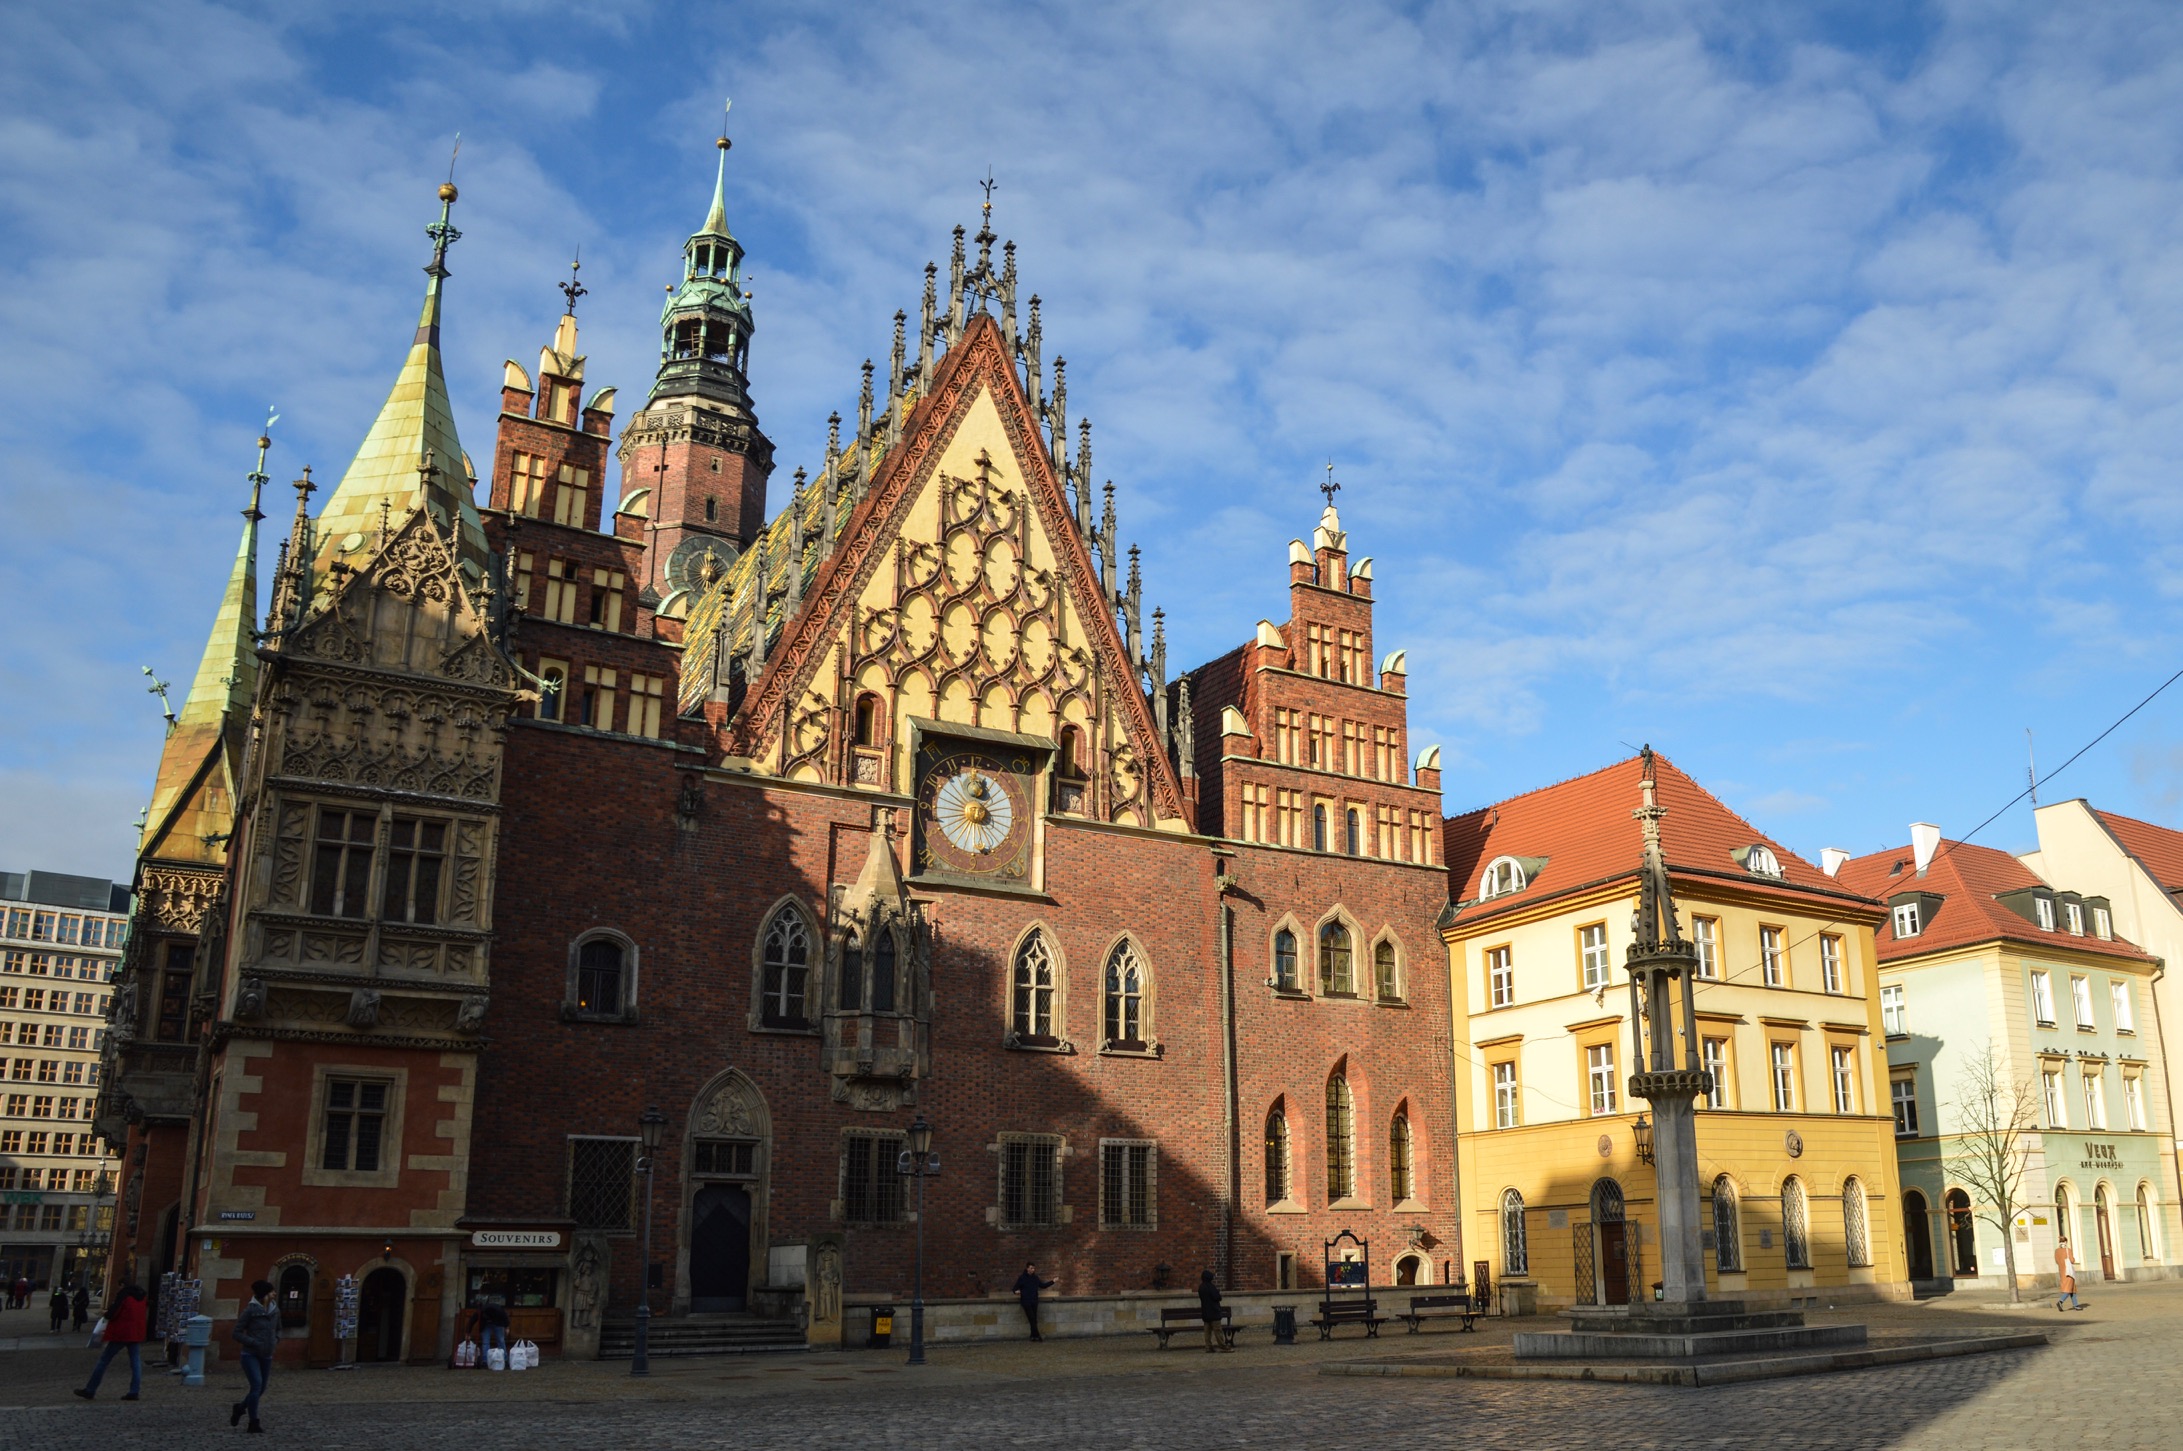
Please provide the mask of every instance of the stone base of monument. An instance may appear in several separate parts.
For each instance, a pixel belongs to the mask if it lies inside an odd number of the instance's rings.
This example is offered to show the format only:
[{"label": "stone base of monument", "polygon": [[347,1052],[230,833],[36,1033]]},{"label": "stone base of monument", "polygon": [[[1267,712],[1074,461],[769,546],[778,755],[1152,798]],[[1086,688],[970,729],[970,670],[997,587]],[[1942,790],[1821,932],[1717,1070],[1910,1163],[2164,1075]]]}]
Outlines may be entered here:
[{"label": "stone base of monument", "polygon": [[1512,1346],[1517,1359],[1594,1360],[1652,1360],[1755,1355],[1864,1345],[1868,1334],[1863,1324],[1810,1326],[1800,1310],[1754,1308],[1736,1300],[1718,1300],[1689,1305],[1655,1303],[1609,1307],[1586,1307],[1564,1313],[1570,1327],[1562,1332],[1518,1333]]},{"label": "stone base of monument", "polygon": [[1725,1384],[1899,1364],[2046,1345],[2046,1335],[2037,1331],[1887,1332],[1873,1336],[1863,1323],[1808,1325],[1801,1311],[1757,1307],[1729,1299],[1688,1306],[1656,1303],[1623,1307],[1587,1307],[1562,1314],[1567,1330],[1516,1333],[1509,1345],[1322,1364],[1321,1373],[1336,1375],[1448,1377],[1511,1380],[1567,1380],[1695,1386]]}]

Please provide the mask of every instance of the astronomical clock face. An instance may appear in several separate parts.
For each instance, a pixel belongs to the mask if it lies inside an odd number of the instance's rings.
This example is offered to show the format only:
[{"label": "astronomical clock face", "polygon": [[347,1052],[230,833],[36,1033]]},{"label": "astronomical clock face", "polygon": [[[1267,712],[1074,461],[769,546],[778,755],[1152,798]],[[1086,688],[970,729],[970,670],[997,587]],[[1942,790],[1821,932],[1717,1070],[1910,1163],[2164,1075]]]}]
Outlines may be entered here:
[{"label": "astronomical clock face", "polygon": [[1011,752],[931,741],[920,755],[918,869],[976,879],[1019,882],[1027,878],[1032,830],[1031,783],[1038,763]]}]

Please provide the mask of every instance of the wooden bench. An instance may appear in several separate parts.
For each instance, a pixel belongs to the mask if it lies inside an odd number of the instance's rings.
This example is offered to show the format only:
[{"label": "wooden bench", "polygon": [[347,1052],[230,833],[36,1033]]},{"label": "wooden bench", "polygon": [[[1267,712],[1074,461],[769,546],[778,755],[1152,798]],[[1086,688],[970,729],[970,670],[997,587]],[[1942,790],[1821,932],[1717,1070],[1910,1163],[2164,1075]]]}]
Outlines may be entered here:
[{"label": "wooden bench", "polygon": [[1331,1339],[1332,1331],[1339,1325],[1360,1324],[1366,1328],[1368,1337],[1376,1337],[1385,1317],[1378,1316],[1376,1299],[1352,1299],[1337,1301],[1322,1301],[1320,1312],[1310,1323],[1318,1328],[1321,1340]]},{"label": "wooden bench", "polygon": [[1478,1312],[1469,1293],[1460,1285],[1448,1293],[1411,1295],[1407,1312],[1398,1317],[1408,1323],[1409,1333],[1417,1333],[1426,1319],[1461,1318],[1463,1331],[1474,1331]]},{"label": "wooden bench", "polygon": [[[1204,1323],[1203,1311],[1200,1306],[1192,1305],[1185,1307],[1165,1307],[1160,1310],[1160,1324],[1153,1330],[1163,1351],[1169,1348],[1170,1337],[1176,1333],[1201,1328]],[[1220,1311],[1220,1328],[1223,1343],[1231,1348],[1234,1344],[1237,1331],[1233,1321],[1233,1306],[1223,1305]]]}]

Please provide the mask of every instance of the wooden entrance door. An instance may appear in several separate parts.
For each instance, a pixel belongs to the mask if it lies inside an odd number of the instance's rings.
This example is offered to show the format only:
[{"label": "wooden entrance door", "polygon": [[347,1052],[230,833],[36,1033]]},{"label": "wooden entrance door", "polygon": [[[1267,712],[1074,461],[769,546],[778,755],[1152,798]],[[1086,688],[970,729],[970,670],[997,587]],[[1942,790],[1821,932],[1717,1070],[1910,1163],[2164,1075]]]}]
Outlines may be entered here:
[{"label": "wooden entrance door", "polygon": [[737,1184],[709,1184],[700,1189],[693,1204],[690,1255],[691,1309],[696,1312],[742,1311],[745,1307],[750,1273],[750,1238],[751,1198],[747,1186]]},{"label": "wooden entrance door", "polygon": [[1603,1303],[1610,1305],[1624,1305],[1629,1303],[1627,1224],[1618,1221],[1600,1224],[1598,1228],[1600,1239],[1600,1270],[1602,1278]]},{"label": "wooden entrance door", "polygon": [[2116,1277],[2109,1199],[2104,1185],[2096,1192],[2095,1212],[2099,1254],[2103,1279],[2113,1281]]},{"label": "wooden entrance door", "polygon": [[401,1358],[406,1303],[406,1278],[400,1270],[382,1266],[366,1276],[360,1289],[358,1306],[357,1359],[361,1362],[395,1362]]}]

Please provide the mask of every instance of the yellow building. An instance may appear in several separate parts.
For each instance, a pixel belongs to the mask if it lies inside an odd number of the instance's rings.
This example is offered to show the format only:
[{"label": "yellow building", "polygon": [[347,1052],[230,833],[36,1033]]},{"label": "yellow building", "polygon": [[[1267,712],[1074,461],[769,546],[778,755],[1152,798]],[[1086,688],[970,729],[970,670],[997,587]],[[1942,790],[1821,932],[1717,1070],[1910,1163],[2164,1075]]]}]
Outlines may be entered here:
[{"label": "yellow building", "polygon": [[[1656,1191],[1644,1101],[1630,1099],[1633,1000],[1625,971],[1641,867],[1641,757],[1447,821],[1446,857],[1456,901],[1443,928],[1451,959],[1459,1165],[1471,1260],[1489,1260],[1508,1304],[1613,1304],[1649,1294],[1658,1274]],[[1708,1292],[1779,1303],[1909,1295],[1873,936],[1884,910],[1767,839],[1663,758],[1657,758],[1664,847],[1684,932],[1700,951],[1695,1003],[1704,1063],[1716,1082],[1696,1121],[1701,1193],[1708,1196]]]}]

